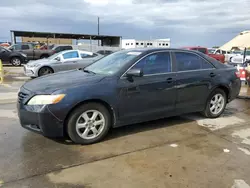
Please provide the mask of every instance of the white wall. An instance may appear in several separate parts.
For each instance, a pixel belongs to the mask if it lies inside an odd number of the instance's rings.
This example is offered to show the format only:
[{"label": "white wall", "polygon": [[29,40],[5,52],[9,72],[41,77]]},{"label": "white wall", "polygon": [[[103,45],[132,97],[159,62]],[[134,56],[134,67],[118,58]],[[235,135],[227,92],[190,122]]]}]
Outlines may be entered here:
[{"label": "white wall", "polygon": [[124,49],[135,48],[136,47],[135,44],[135,39],[122,39],[122,48]]},{"label": "white wall", "polygon": [[153,47],[158,47],[169,48],[170,46],[170,39],[165,39],[149,40],[143,40],[127,39],[123,39],[122,42],[122,48],[125,49],[136,48]]}]

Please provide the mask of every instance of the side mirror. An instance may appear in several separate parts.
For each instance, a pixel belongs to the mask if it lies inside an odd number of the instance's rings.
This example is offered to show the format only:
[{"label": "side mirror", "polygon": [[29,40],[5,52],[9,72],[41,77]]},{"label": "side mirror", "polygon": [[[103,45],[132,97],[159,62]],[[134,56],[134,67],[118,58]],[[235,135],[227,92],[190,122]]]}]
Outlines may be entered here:
[{"label": "side mirror", "polygon": [[60,57],[56,57],[55,60],[60,61],[61,61]]},{"label": "side mirror", "polygon": [[126,74],[126,75],[128,78],[137,77],[142,77],[143,75],[143,73],[141,69],[130,69]]}]

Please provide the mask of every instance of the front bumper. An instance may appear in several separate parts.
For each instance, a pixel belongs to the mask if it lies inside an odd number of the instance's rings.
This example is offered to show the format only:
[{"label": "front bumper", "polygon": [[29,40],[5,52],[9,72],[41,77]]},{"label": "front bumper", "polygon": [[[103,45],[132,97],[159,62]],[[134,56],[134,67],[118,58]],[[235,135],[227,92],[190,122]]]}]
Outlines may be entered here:
[{"label": "front bumper", "polygon": [[34,96],[31,92],[30,94],[27,90],[25,92],[23,88],[22,88],[18,94],[17,109],[20,122],[21,126],[27,129],[32,131],[43,135],[47,137],[64,137],[63,121],[61,121],[56,117],[55,117],[49,109],[47,105],[43,106],[30,106],[26,105],[26,104],[30,98]]},{"label": "front bumper", "polygon": [[38,75],[37,74],[37,70],[36,69],[38,68],[34,67],[29,67],[26,65],[23,66],[24,70],[24,74],[27,76],[32,77],[37,77]]}]

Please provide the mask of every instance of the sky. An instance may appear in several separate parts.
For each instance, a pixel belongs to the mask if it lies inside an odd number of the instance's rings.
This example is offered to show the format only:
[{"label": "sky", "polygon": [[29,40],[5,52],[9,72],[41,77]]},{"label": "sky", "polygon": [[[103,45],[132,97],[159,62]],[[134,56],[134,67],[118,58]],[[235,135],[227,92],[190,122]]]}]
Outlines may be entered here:
[{"label": "sky", "polygon": [[229,41],[239,33],[245,30],[250,30],[250,0],[52,0],[0,0],[0,41],[6,40],[10,40],[10,30],[20,30],[35,31],[76,33],[91,34],[97,34],[97,17],[100,17],[100,34],[121,36],[125,39],[135,39],[142,40],[166,38],[171,38],[171,47],[190,46],[197,45],[210,47],[215,46],[220,46]]}]

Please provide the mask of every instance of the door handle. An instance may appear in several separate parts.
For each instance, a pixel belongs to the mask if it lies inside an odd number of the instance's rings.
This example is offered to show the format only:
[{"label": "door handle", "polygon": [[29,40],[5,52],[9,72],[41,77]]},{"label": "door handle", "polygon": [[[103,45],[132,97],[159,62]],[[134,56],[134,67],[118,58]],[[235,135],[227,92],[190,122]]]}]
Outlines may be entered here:
[{"label": "door handle", "polygon": [[172,83],[173,82],[173,78],[167,78],[167,83]]},{"label": "door handle", "polygon": [[217,75],[214,73],[210,73],[210,77],[215,77]]}]

